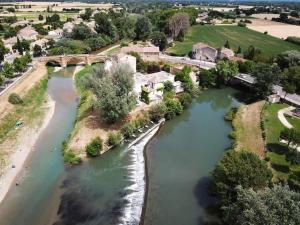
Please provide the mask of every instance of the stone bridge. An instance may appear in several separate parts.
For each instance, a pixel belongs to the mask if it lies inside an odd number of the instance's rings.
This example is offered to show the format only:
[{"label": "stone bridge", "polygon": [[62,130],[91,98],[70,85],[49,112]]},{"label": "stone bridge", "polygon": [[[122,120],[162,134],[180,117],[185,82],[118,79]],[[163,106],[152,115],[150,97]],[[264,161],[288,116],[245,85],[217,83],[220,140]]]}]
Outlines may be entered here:
[{"label": "stone bridge", "polygon": [[42,62],[48,63],[49,62],[55,62],[59,64],[60,66],[64,68],[65,67],[69,64],[74,64],[83,63],[87,65],[91,65],[93,63],[100,62],[104,62],[107,58],[106,56],[102,55],[83,54],[79,54],[75,55],[68,55],[52,56],[48,56],[36,58],[35,60]]}]

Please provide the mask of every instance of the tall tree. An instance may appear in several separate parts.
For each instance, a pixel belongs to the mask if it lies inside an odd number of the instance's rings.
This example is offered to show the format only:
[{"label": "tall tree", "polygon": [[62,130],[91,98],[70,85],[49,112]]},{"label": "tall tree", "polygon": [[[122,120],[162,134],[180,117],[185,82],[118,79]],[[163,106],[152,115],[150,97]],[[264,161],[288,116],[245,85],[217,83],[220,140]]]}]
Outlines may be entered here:
[{"label": "tall tree", "polygon": [[86,8],[83,14],[80,15],[80,17],[84,20],[88,20],[86,21],[90,20],[90,19],[92,15],[93,10],[90,8]]},{"label": "tall tree", "polygon": [[118,39],[117,31],[116,28],[111,20],[108,16],[108,15],[102,12],[101,13],[97,13],[94,17],[95,21],[95,30],[99,33],[104,34],[108,36],[113,39]]},{"label": "tall tree", "polygon": [[135,27],[136,39],[145,41],[150,35],[151,34],[152,26],[150,21],[147,16],[142,16],[137,19]]},{"label": "tall tree", "polygon": [[228,207],[224,207],[225,215],[224,221],[225,219],[226,224],[237,225],[277,225],[281,224],[288,225],[295,225],[300,224],[300,193],[295,192],[290,190],[288,186],[276,186],[272,189],[268,188],[261,190],[255,191],[251,189],[243,188],[240,186],[236,189],[237,193],[237,201],[232,204]]},{"label": "tall tree", "polygon": [[4,44],[2,40],[0,40],[0,62],[1,64],[4,59],[5,53],[6,55],[9,51],[4,45]]},{"label": "tall tree", "polygon": [[217,165],[214,170],[212,174],[213,178],[213,190],[216,195],[220,198],[222,205],[227,205],[235,201],[236,197],[236,192],[235,188],[240,185],[244,188],[252,188],[256,190],[266,187],[271,184],[272,173],[265,162],[261,160],[254,154],[250,152],[246,151],[240,151],[230,150],[225,153],[223,158]]},{"label": "tall tree", "polygon": [[83,78],[82,82],[86,87],[90,88],[95,95],[99,104],[97,104],[100,108],[103,120],[108,123],[114,123],[119,121],[123,119],[131,110],[134,106],[136,102],[136,98],[133,92],[133,84],[134,84],[132,71],[130,71],[129,66],[125,65],[116,66],[111,73],[112,74],[107,74],[102,66],[94,68],[91,74]]},{"label": "tall tree", "polygon": [[255,88],[257,95],[264,98],[272,94],[273,89],[273,85],[278,83],[279,79],[279,69],[277,65],[271,65],[262,63],[258,63],[255,68],[253,72],[253,74],[256,78],[256,83],[254,88]]},{"label": "tall tree", "polygon": [[178,38],[180,34],[181,35],[184,35],[188,29],[190,25],[189,16],[187,13],[176,13],[170,18],[169,22],[169,26],[171,33],[172,37],[174,38]]},{"label": "tall tree", "polygon": [[216,70],[217,77],[216,78],[216,85],[220,87],[221,85],[225,85],[232,77],[238,74],[238,65],[236,62],[227,60],[222,60],[217,63]]},{"label": "tall tree", "polygon": [[167,48],[168,42],[167,43],[167,38],[165,34],[161,32],[155,31],[157,32],[153,32],[151,36],[151,41],[155,46],[159,47],[160,51],[162,51]]},{"label": "tall tree", "polygon": [[14,74],[13,71],[13,67],[7,62],[5,62],[2,69],[2,73],[5,77],[9,78],[13,78]]}]

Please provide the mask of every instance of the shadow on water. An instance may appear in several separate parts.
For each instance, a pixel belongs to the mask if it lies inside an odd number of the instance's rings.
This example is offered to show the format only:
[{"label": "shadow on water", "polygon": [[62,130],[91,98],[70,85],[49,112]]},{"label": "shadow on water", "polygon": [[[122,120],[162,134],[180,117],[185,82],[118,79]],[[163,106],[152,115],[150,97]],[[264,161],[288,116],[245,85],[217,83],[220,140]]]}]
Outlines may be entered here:
[{"label": "shadow on water", "polygon": [[218,208],[218,203],[217,198],[212,195],[209,190],[212,184],[212,181],[210,177],[206,176],[200,179],[195,187],[194,192],[194,194],[200,207],[203,209],[204,213],[200,218],[199,216],[198,223],[200,225],[220,225],[222,224],[220,218],[220,216]]}]

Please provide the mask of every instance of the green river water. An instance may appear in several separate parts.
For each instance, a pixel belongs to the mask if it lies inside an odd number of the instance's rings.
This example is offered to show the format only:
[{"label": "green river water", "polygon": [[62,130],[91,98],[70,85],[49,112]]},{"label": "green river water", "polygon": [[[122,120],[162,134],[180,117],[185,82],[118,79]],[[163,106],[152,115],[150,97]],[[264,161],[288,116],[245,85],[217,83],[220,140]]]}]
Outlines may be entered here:
[{"label": "green river water", "polygon": [[[60,149],[62,141],[67,138],[72,129],[76,115],[76,109],[78,102],[72,79],[60,74],[71,74],[74,68],[70,67],[51,77],[49,81],[48,92],[56,103],[55,113],[48,126],[41,134],[36,144],[33,152],[26,163],[28,167],[20,175],[20,185],[12,187],[0,208],[0,225],[98,225],[139,224],[145,189],[143,148],[151,136],[129,149],[125,146],[113,150],[96,159],[91,159],[78,166],[70,167],[64,165]],[[166,122],[156,135],[148,144],[146,149],[149,177],[149,187],[144,221],[144,225],[202,225],[207,218],[204,208],[214,201],[208,195],[206,188],[209,181],[208,177],[214,166],[224,153],[224,149],[230,146],[230,141],[226,136],[231,130],[230,124],[224,122],[223,117],[230,107],[240,104],[233,96],[238,92],[229,88],[218,90],[210,90],[203,92],[199,98],[193,102],[192,106],[176,119]]]}]

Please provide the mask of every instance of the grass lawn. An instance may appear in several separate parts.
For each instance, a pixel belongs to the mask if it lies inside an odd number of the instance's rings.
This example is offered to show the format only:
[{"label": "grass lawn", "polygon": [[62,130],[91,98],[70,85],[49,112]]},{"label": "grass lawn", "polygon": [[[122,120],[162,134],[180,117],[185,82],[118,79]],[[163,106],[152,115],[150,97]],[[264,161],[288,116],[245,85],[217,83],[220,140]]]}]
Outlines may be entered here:
[{"label": "grass lawn", "polygon": [[270,104],[265,107],[263,113],[264,122],[266,135],[266,143],[278,143],[281,130],[285,129],[283,125],[278,118],[277,114],[279,110],[285,108],[289,106],[286,104]]},{"label": "grass lawn", "polygon": [[291,125],[299,132],[300,132],[300,118],[296,118],[291,116],[285,115],[286,118]]},{"label": "grass lawn", "polygon": [[189,53],[192,49],[192,45],[196,43],[201,42],[208,44],[213,47],[217,48],[223,46],[228,39],[230,45],[233,50],[237,50],[238,46],[241,46],[243,52],[245,50],[251,45],[252,45],[258,48],[265,54],[269,56],[275,55],[284,51],[291,50],[300,50],[300,46],[287,42],[275,37],[258,32],[254,31],[250,29],[237,26],[222,26],[204,25],[206,26],[199,25],[195,25],[190,28],[183,42],[175,42],[175,46],[168,50],[168,52],[179,55],[185,55]]},{"label": "grass lawn", "polygon": [[[277,114],[279,110],[288,106],[287,104],[270,104],[265,107],[263,111],[263,116],[264,126],[266,137],[266,143],[268,147],[269,151],[267,154],[267,156],[270,160],[271,165],[276,165],[272,166],[274,175],[276,180],[287,180],[292,174],[296,172],[300,172],[300,164],[292,164],[290,159],[294,150],[288,149],[286,145],[280,143],[279,140],[280,133],[284,128],[284,127],[278,118]],[[287,117],[287,119],[296,129],[300,129],[300,121],[290,117]],[[300,181],[294,181],[297,183],[300,185]]]}]

